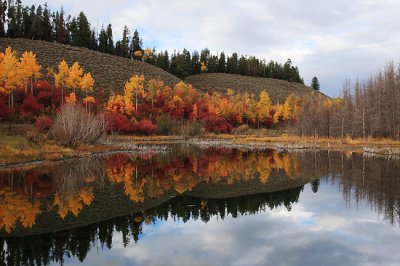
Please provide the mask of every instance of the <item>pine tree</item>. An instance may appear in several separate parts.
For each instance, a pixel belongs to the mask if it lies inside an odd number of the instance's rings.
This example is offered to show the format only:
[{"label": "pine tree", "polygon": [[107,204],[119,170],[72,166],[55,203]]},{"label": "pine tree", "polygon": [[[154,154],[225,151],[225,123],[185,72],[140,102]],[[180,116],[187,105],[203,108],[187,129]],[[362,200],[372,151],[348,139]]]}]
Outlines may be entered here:
[{"label": "pine tree", "polygon": [[77,46],[89,48],[90,46],[90,42],[91,34],[90,25],[84,12],[80,12],[80,13],[77,19],[77,35],[76,44]]},{"label": "pine tree", "polygon": [[7,37],[13,38],[16,37],[16,30],[17,26],[16,19],[16,7],[15,7],[13,2],[12,1],[9,5],[7,15],[7,23],[8,21],[7,28]]},{"label": "pine tree", "polygon": [[90,38],[89,49],[96,50],[98,50],[98,41],[97,41],[95,29],[92,29]]},{"label": "pine tree", "polygon": [[29,38],[36,39],[41,39],[43,35],[43,23],[42,25],[43,19],[42,8],[40,4],[37,8],[35,16],[33,20],[32,26],[29,33]]},{"label": "pine tree", "polygon": [[225,53],[223,52],[221,52],[218,63],[218,68],[217,72],[220,73],[225,73],[226,71],[226,62]]},{"label": "pine tree", "polygon": [[7,3],[5,0],[4,2],[0,0],[0,38],[6,36],[5,29],[6,15],[7,7]]},{"label": "pine tree", "polygon": [[228,57],[227,62],[227,73],[236,74],[238,74],[238,57],[237,53],[233,53],[231,57]]},{"label": "pine tree", "polygon": [[68,39],[68,33],[64,17],[64,12],[63,8],[61,8],[60,13],[56,12],[56,17],[54,22],[55,26],[55,39],[57,43],[59,43],[66,44]]},{"label": "pine tree", "polygon": [[135,52],[137,52],[139,51],[143,53],[142,44],[143,46],[142,41],[139,36],[137,29],[135,29],[132,39],[129,51],[129,57],[137,60],[141,60],[141,57],[137,56],[135,56]]},{"label": "pine tree", "polygon": [[100,52],[106,53],[108,50],[108,45],[107,43],[108,39],[107,34],[104,28],[102,26],[102,28],[99,35],[99,43],[98,48]]},{"label": "pine tree", "polygon": [[313,77],[311,84],[311,88],[312,88],[316,90],[320,90],[320,85],[317,77]]},{"label": "pine tree", "polygon": [[192,54],[192,72],[191,74],[193,75],[202,73],[201,72],[201,66],[199,53],[196,51],[195,50]]},{"label": "pine tree", "polygon": [[129,55],[129,36],[130,32],[127,26],[125,25],[123,30],[122,39],[120,43],[121,47],[120,46],[121,54],[120,56],[124,57],[128,57]]},{"label": "pine tree", "polygon": [[52,27],[50,19],[50,12],[48,8],[47,9],[47,4],[45,4],[44,7],[42,23],[42,34],[41,39],[45,41],[53,41],[52,31]]},{"label": "pine tree", "polygon": [[32,26],[33,21],[35,14],[35,8],[33,5],[31,9],[28,7],[24,7],[22,13],[22,19],[23,37],[25,38],[29,38],[29,33]]},{"label": "pine tree", "polygon": [[107,27],[106,31],[107,39],[107,53],[112,54],[114,54],[114,44],[113,37],[112,26],[110,23]]}]

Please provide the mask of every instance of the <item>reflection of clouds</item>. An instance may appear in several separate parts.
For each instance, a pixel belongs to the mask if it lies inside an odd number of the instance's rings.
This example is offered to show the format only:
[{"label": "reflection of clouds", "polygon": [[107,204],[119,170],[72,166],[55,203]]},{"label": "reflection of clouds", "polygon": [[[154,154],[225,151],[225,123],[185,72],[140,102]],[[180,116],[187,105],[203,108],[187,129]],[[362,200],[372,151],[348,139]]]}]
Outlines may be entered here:
[{"label": "reflection of clouds", "polygon": [[90,265],[153,265],[336,265],[397,265],[400,260],[400,248],[398,244],[400,239],[400,231],[398,227],[392,226],[381,219],[367,206],[360,204],[358,208],[346,208],[343,197],[337,188],[322,182],[317,194],[312,193],[310,186],[306,186],[300,196],[299,203],[293,205],[292,211],[288,213],[284,206],[255,215],[239,216],[236,220],[229,216],[223,221],[213,216],[208,223],[190,220],[186,223],[170,220],[153,225],[143,227],[143,234],[137,244],[133,243],[129,244],[127,248],[123,247],[121,233],[115,233],[112,251],[100,250],[98,255],[94,247],[84,262]]}]

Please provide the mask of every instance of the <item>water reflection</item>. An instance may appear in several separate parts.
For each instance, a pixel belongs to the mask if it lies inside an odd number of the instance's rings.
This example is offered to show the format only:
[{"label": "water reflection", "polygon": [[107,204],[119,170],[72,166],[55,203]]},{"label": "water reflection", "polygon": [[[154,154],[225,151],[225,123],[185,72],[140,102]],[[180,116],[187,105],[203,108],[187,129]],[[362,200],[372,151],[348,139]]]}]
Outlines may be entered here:
[{"label": "water reflection", "polygon": [[317,193],[322,185],[335,186],[342,195],[348,207],[368,203],[392,225],[400,222],[399,202],[400,188],[398,173],[400,169],[400,161],[384,158],[368,158],[357,153],[317,152],[304,152],[290,153],[271,150],[256,151],[220,148],[199,149],[184,147],[173,147],[171,152],[163,154],[148,153],[138,154],[116,154],[105,157],[84,159],[21,170],[5,170],[0,173],[0,228],[4,237],[0,239],[3,261],[10,265],[58,263],[71,256],[83,261],[92,247],[101,247],[110,249],[113,245],[113,234],[118,233],[124,246],[129,245],[130,240],[138,241],[145,224],[157,224],[163,221],[195,221],[208,222],[216,219],[223,220],[227,217],[235,218],[240,216],[267,212],[283,206],[289,212],[297,202],[305,184],[310,182],[310,190],[323,199],[324,194]]}]

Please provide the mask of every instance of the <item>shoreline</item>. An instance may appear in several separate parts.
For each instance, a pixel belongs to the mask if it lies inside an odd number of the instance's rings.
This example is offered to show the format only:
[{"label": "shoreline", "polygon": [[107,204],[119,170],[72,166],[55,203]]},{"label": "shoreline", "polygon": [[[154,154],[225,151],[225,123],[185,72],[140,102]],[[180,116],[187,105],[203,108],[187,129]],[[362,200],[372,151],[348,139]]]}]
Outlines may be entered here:
[{"label": "shoreline", "polygon": [[5,169],[56,162],[72,159],[76,159],[95,156],[101,156],[114,153],[147,152],[165,152],[170,144],[179,144],[192,145],[205,148],[210,147],[223,147],[253,149],[273,149],[283,151],[303,151],[324,150],[344,152],[356,152],[365,154],[367,156],[382,156],[390,158],[400,158],[400,141],[384,139],[336,139],[284,136],[241,135],[223,134],[220,135],[210,134],[199,137],[165,136],[140,136],[118,135],[108,136],[101,144],[87,145],[83,145],[75,149],[66,148],[59,146],[53,146],[47,151],[32,150],[37,152],[33,158],[25,154],[23,150],[11,159],[7,161],[0,162],[0,169]]}]

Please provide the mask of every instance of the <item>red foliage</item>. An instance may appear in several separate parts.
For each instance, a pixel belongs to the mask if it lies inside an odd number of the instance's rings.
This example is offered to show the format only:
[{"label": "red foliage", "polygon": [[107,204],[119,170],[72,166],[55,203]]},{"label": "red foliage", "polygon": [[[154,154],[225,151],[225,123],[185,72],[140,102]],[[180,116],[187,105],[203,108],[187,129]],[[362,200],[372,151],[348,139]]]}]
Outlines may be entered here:
[{"label": "red foliage", "polygon": [[53,85],[46,81],[36,81],[33,85],[37,94],[37,96],[38,102],[42,103],[45,106],[51,106],[53,98],[54,98],[56,91],[55,87]]},{"label": "red foliage", "polygon": [[34,125],[37,130],[42,133],[46,133],[50,128],[52,125],[52,119],[48,117],[43,115],[43,116],[38,117]]},{"label": "red foliage", "polygon": [[136,130],[135,129],[134,125],[127,118],[127,117],[122,114],[114,112],[107,112],[106,114],[105,112],[106,130],[108,132],[128,133],[132,133]]},{"label": "red foliage", "polygon": [[37,99],[33,96],[29,94],[27,94],[24,99],[20,107],[20,110],[21,116],[25,117],[31,115],[38,115],[40,111],[43,107],[42,105],[38,103]]},{"label": "red foliage", "polygon": [[210,115],[205,121],[206,122],[205,127],[208,131],[210,131],[218,133],[228,133],[231,131],[232,127],[232,125],[228,122],[222,118],[214,115]]},{"label": "red foliage", "polygon": [[148,135],[153,134],[157,131],[157,126],[152,123],[152,121],[145,119],[144,119],[140,121],[138,125],[138,129],[140,133]]},{"label": "red foliage", "polygon": [[0,97],[0,121],[3,120],[8,119],[12,113],[12,111],[8,106],[8,100],[9,96],[7,95],[5,95]]}]

